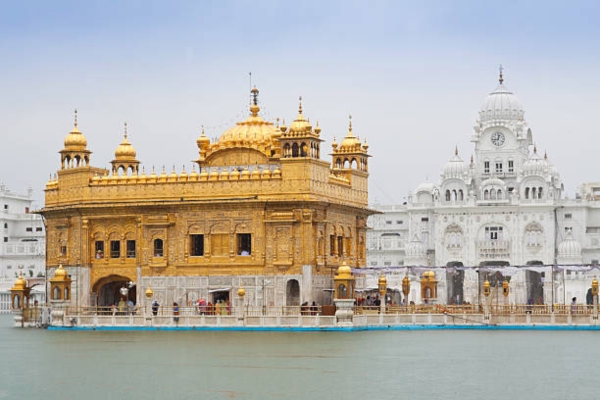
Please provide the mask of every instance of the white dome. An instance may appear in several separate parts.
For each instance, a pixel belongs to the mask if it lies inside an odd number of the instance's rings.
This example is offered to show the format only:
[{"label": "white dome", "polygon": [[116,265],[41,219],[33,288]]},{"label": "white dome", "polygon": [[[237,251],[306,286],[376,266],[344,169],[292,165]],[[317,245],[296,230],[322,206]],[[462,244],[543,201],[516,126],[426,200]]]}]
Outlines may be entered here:
[{"label": "white dome", "polygon": [[522,121],[524,118],[524,109],[519,99],[504,86],[501,79],[500,83],[492,93],[490,93],[484,101],[480,111],[480,121],[482,122],[500,120],[511,120]]},{"label": "white dome", "polygon": [[455,151],[455,155],[446,165],[444,169],[443,176],[445,179],[456,178],[463,179],[468,172],[468,167],[463,161],[458,154],[458,151]]},{"label": "white dome", "polygon": [[575,239],[573,237],[571,231],[569,231],[564,241],[561,242],[558,247],[558,257],[567,257],[574,258],[581,257],[582,248],[580,243]]},{"label": "white dome", "polygon": [[415,235],[413,239],[409,242],[406,248],[406,256],[409,257],[417,258],[421,258],[426,256],[426,250],[424,246],[417,236]]},{"label": "white dome", "polygon": [[434,184],[430,182],[423,182],[417,187],[416,192],[417,194],[423,192],[432,193],[434,189]]},{"label": "white dome", "polygon": [[528,160],[523,164],[522,172],[524,176],[536,175],[539,176],[544,176],[553,170],[550,165],[545,158],[540,157],[537,153],[537,149],[535,147],[533,152],[530,156]]}]

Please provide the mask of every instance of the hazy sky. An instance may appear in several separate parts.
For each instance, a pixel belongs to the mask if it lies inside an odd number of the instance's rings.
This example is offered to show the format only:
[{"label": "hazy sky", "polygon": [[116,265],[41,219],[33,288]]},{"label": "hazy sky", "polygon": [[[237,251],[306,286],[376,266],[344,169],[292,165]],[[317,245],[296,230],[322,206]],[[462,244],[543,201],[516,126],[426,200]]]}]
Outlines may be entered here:
[{"label": "hazy sky", "polygon": [[348,115],[352,113],[354,133],[370,144],[370,200],[398,204],[426,177],[435,182],[456,147],[466,162],[474,149],[469,137],[484,97],[496,87],[499,63],[504,66],[505,85],[521,99],[535,142],[557,168],[571,198],[581,182],[600,181],[600,3],[568,1],[298,1],[45,1],[0,1],[0,114],[2,141],[0,163],[0,178],[11,190],[23,193],[31,186],[41,207],[46,180],[59,168],[63,140],[73,125],[73,108],[79,111],[79,127],[87,138],[93,166],[108,167],[123,136],[123,122],[129,124],[129,138],[147,171],[187,167],[198,155],[196,140],[203,124],[209,137],[217,137],[236,121],[246,119],[250,87],[249,72],[260,93],[261,116],[266,119],[284,118],[288,124],[297,116],[298,96],[303,95],[304,115],[322,126],[322,158],[327,159],[334,135],[339,141],[347,132]]}]

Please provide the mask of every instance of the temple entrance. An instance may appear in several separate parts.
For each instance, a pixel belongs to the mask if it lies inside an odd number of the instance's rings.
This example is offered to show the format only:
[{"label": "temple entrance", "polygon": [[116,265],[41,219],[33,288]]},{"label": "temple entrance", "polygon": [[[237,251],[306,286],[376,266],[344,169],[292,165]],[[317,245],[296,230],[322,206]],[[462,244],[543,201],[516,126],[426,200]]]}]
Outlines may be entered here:
[{"label": "temple entrance", "polygon": [[287,282],[286,287],[286,306],[300,306],[300,289],[298,281],[294,279],[292,279]]},{"label": "temple entrance", "polygon": [[446,280],[448,285],[447,290],[447,295],[448,297],[447,304],[454,305],[458,305],[464,303],[464,270],[457,269],[452,267],[463,267],[463,262],[448,262],[447,267]]},{"label": "temple entrance", "polygon": [[[526,273],[527,302],[527,303],[532,304],[539,305],[544,304],[544,296],[543,285],[545,274],[544,272],[537,272],[528,270]],[[526,265],[543,265],[542,261],[529,261]]]},{"label": "temple entrance", "polygon": [[[96,295],[96,305],[99,307],[108,307],[113,305],[117,305],[123,297],[126,303],[130,300],[135,304],[136,302],[136,285],[131,285],[131,281],[129,278],[122,276],[113,275],[100,279],[94,286],[93,294],[94,292]],[[127,296],[122,296],[122,288],[127,288]]]}]

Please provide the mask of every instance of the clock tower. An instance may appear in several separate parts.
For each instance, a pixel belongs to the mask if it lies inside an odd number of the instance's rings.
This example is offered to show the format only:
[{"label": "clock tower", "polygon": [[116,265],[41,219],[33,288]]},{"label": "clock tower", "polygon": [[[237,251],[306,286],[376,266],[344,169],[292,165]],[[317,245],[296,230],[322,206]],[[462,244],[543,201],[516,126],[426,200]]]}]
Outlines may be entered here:
[{"label": "clock tower", "polygon": [[491,178],[500,179],[504,182],[508,191],[513,191],[517,183],[517,173],[528,158],[529,148],[533,143],[531,131],[525,121],[523,107],[519,99],[505,86],[501,68],[500,66],[499,83],[495,90],[489,94],[483,103],[475,126],[471,141],[475,143],[475,183],[477,187],[484,181]]}]

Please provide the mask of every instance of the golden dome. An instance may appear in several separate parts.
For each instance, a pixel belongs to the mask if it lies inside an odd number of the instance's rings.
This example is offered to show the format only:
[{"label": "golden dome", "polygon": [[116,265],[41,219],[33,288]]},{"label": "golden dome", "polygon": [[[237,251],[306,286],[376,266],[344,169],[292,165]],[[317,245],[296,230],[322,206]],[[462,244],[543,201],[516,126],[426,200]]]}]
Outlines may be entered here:
[{"label": "golden dome", "polygon": [[55,278],[58,278],[63,279],[66,277],[67,273],[65,269],[63,267],[61,263],[57,269],[56,268],[55,274]]},{"label": "golden dome", "polygon": [[197,143],[198,148],[202,149],[210,145],[210,140],[209,138],[205,136],[204,126],[202,126],[202,132],[201,134],[196,141]]},{"label": "golden dome", "polygon": [[431,271],[427,271],[423,274],[423,278],[429,280],[429,279],[434,280],[435,280],[435,275],[434,271],[429,270]]},{"label": "golden dome", "polygon": [[125,123],[125,127],[124,138],[120,145],[117,148],[115,152],[115,160],[131,160],[136,158],[136,151],[134,147],[130,143],[128,140],[127,127],[127,123]]},{"label": "golden dome", "polygon": [[251,115],[244,122],[237,122],[235,126],[227,130],[222,134],[217,143],[219,148],[242,145],[245,146],[260,145],[267,146],[272,145],[273,136],[278,135],[277,129],[272,122],[268,122],[262,119],[258,114],[260,110],[257,99],[258,89],[254,88],[252,92],[254,98],[250,108]]},{"label": "golden dome", "polygon": [[345,262],[341,262],[343,263],[339,266],[337,273],[338,277],[350,277],[352,274],[351,266],[350,268]]},{"label": "golden dome", "polygon": [[347,136],[343,139],[340,145],[340,150],[345,151],[353,151],[358,150],[361,148],[361,144],[359,139],[353,135],[352,128],[352,122],[351,117],[350,115],[349,130]]},{"label": "golden dome", "polygon": [[298,115],[296,119],[292,123],[289,128],[289,133],[300,132],[311,132],[312,128],[311,124],[305,119],[303,115],[302,102],[302,98],[300,95],[299,102],[300,100],[299,106]]},{"label": "golden dome", "polygon": [[75,110],[74,125],[72,131],[65,137],[64,143],[65,149],[74,150],[85,150],[87,146],[87,140],[77,126],[77,110]]},{"label": "golden dome", "polygon": [[22,290],[26,288],[27,284],[26,280],[23,277],[21,272],[19,276],[16,280],[12,289],[15,290]]},{"label": "golden dome", "polygon": [[317,120],[317,124],[314,130],[314,131],[317,135],[320,134],[321,130],[320,125],[319,127],[319,123]]}]

